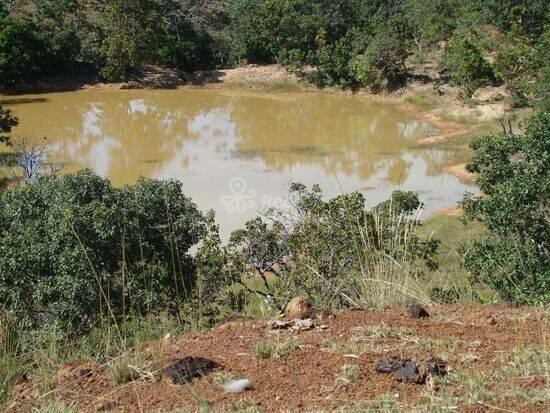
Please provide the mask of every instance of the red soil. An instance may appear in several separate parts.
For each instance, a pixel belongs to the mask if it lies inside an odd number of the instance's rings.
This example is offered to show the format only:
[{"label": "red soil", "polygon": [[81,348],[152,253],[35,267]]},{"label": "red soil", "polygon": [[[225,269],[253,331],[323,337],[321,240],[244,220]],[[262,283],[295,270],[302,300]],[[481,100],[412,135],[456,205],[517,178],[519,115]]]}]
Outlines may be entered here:
[{"label": "red soil", "polygon": [[[319,410],[330,411],[337,408],[378,399],[383,395],[392,395],[402,411],[411,411],[414,406],[424,405],[431,395],[437,396],[437,390],[430,386],[396,381],[390,374],[377,374],[373,366],[382,354],[395,354],[414,359],[432,355],[445,357],[452,376],[456,371],[491,373],[504,364],[501,359],[503,353],[519,346],[543,348],[547,315],[540,309],[474,305],[470,306],[441,306],[429,308],[430,318],[410,319],[407,309],[393,308],[380,312],[357,310],[324,317],[316,322],[328,326],[325,330],[314,330],[297,333],[270,330],[265,320],[233,320],[203,332],[185,335],[145,345],[140,352],[154,354],[160,347],[166,363],[189,356],[210,359],[221,366],[184,386],[175,386],[165,380],[141,380],[114,387],[105,368],[98,365],[90,370],[90,363],[72,364],[62,369],[54,379],[56,398],[67,404],[76,404],[76,411],[171,411],[177,408],[185,408],[195,412],[203,402],[208,402],[212,411],[221,411],[244,399],[252,401],[264,411],[304,411]],[[414,330],[414,336],[428,339],[428,347],[409,340],[404,344],[401,338],[372,338],[368,340],[371,347],[357,356],[329,350],[330,343],[350,341],[361,327],[382,324],[392,327],[404,326]],[[533,405],[520,398],[499,397],[483,402],[469,404],[460,398],[463,390],[460,384],[457,388],[457,411],[488,411],[494,407],[514,411],[548,411],[550,405]],[[260,340],[284,339],[295,335],[300,346],[279,358],[259,359],[254,357],[254,347]],[[252,388],[240,394],[226,393],[212,381],[217,371],[230,372],[234,377],[249,379]],[[547,385],[547,376],[514,377],[522,388],[544,390]],[[357,380],[345,385],[336,379],[345,364],[358,365],[360,374]],[[13,410],[25,410],[25,404],[15,405]],[[490,388],[497,394],[499,388]]]}]

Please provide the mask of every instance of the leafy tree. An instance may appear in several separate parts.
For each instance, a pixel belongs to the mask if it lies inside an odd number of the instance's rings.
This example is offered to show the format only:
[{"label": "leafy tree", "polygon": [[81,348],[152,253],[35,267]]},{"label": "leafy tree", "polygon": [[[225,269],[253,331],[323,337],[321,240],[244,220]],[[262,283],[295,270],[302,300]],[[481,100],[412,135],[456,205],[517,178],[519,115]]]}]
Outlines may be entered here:
[{"label": "leafy tree", "polygon": [[467,96],[471,96],[477,88],[491,83],[494,78],[491,65],[484,57],[480,49],[476,43],[468,37],[460,36],[455,36],[449,43],[445,49],[443,61],[445,68],[449,73],[452,80],[458,85],[462,87]]},{"label": "leafy tree", "polygon": [[[266,212],[265,219],[257,218],[247,223],[245,227],[234,232],[226,251],[228,276],[247,290],[263,297],[272,308],[281,310],[290,298],[298,294],[307,294],[318,306],[338,308],[349,306],[353,303],[367,303],[368,299],[361,294],[368,275],[381,272],[384,268],[372,255],[377,255],[393,265],[396,261],[410,270],[409,275],[416,278],[421,277],[425,269],[435,266],[431,259],[437,248],[437,241],[421,241],[415,233],[413,225],[407,227],[399,224],[414,219],[410,213],[420,205],[417,196],[411,193],[394,192],[395,201],[382,204],[370,211],[365,209],[365,200],[360,193],[346,194],[324,201],[320,187],[314,186],[310,191],[303,184],[293,184],[289,195],[290,209],[271,209]],[[249,280],[260,280],[254,284]]]},{"label": "leafy tree", "polygon": [[41,176],[31,184],[8,189],[0,203],[0,297],[5,312],[21,317],[25,317],[38,326],[53,322],[84,330],[95,324],[99,317],[118,318],[131,314],[136,315],[168,310],[177,311],[190,297],[194,282],[194,269],[187,250],[199,241],[204,231],[204,218],[191,201],[181,193],[181,184],[174,181],[139,180],[136,185],[114,189],[107,180],[85,170],[78,173],[61,177]]},{"label": "leafy tree", "polygon": [[546,111],[533,116],[528,123],[524,134],[520,135],[508,131],[502,135],[479,137],[472,143],[474,157],[467,166],[467,171],[478,174],[477,183],[484,195],[477,197],[469,195],[462,202],[466,218],[483,222],[491,233],[490,238],[476,242],[466,250],[465,265],[472,273],[474,279],[486,282],[508,300],[524,304],[548,304],[550,297],[550,258],[549,253],[550,229],[550,116]]},{"label": "leafy tree", "polygon": [[159,40],[157,52],[159,56],[160,63],[166,66],[173,67],[189,72],[195,70],[208,68],[214,66],[216,62],[212,52],[212,44],[213,40],[205,30],[200,30],[189,22],[182,21],[162,32]]},{"label": "leafy tree", "polygon": [[44,46],[34,35],[34,27],[31,23],[23,22],[22,20],[0,15],[0,87],[4,87],[9,86],[30,76],[41,71],[41,61],[43,57],[43,52]]},{"label": "leafy tree", "polygon": [[118,81],[127,80],[129,76],[139,71],[144,63],[153,54],[155,39],[159,32],[160,15],[157,10],[156,3],[152,0],[107,0],[101,16],[101,26],[105,36],[101,48],[101,52],[104,62],[100,72],[103,77],[110,81]]},{"label": "leafy tree", "polygon": [[449,38],[456,27],[457,23],[457,15],[461,11],[458,2],[451,0],[406,0],[403,5],[403,16],[409,27],[410,31],[410,36],[418,54],[422,59],[427,48],[432,46],[437,42]]},{"label": "leafy tree", "polygon": [[12,114],[11,110],[7,109],[3,109],[0,104],[0,143],[5,143],[10,144],[10,138],[9,134],[11,133],[13,127],[17,126],[19,123],[18,119]]}]

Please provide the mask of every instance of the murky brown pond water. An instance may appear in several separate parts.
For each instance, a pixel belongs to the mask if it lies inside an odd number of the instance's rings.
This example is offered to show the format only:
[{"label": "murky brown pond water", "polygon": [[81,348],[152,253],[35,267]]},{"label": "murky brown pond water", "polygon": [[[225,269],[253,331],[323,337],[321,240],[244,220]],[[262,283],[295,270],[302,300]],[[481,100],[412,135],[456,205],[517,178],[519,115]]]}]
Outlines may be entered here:
[{"label": "murky brown pond water", "polygon": [[361,190],[371,206],[388,197],[395,188],[418,191],[427,205],[427,213],[455,203],[469,187],[453,176],[441,171],[447,152],[416,146],[418,139],[437,132],[429,125],[391,106],[372,102],[361,97],[298,93],[254,93],[238,91],[189,90],[140,90],[136,91],[81,91],[0,98],[0,102],[9,107],[20,117],[21,125],[15,130],[18,135],[36,138],[46,136],[52,141],[47,161],[61,164],[66,172],[88,167],[110,178],[115,185],[131,184],[140,176],[178,179],[183,183],[184,189],[203,210],[215,209],[224,235],[258,213],[264,206],[283,202],[290,182],[296,181],[311,185],[317,183],[331,196],[346,191]]}]

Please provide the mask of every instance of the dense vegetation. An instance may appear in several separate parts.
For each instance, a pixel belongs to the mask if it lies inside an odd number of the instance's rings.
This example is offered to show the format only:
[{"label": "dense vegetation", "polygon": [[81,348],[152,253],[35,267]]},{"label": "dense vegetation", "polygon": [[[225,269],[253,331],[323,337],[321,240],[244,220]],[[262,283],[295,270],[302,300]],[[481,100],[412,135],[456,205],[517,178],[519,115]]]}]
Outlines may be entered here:
[{"label": "dense vegetation", "polygon": [[18,125],[19,122],[17,118],[12,114],[11,110],[5,109],[0,105],[0,143],[10,144],[11,142],[10,138],[10,134],[13,128]]},{"label": "dense vegetation", "polygon": [[405,82],[411,62],[421,63],[433,52],[444,51],[436,56],[442,70],[469,95],[480,85],[505,81],[519,106],[528,103],[527,96],[543,99],[547,92],[549,36],[547,21],[549,6],[545,0],[478,1],[474,0],[394,0],[390,1],[370,0],[220,0],[113,0],[91,1],[63,0],[1,0],[0,7],[0,86],[8,86],[37,75],[77,73],[91,71],[110,81],[124,80],[138,72],[144,63],[168,66],[186,71],[233,66],[245,63],[280,63],[291,69],[300,69],[304,64],[319,68],[310,79],[319,84],[335,84],[347,87],[390,88]]},{"label": "dense vegetation", "polygon": [[483,136],[473,141],[474,157],[467,166],[468,170],[478,174],[477,183],[485,196],[479,197],[468,196],[462,203],[468,218],[481,220],[491,232],[490,238],[477,241],[465,251],[465,263],[475,279],[482,280],[495,288],[505,299],[524,304],[548,304],[550,300],[550,253],[549,249],[550,235],[550,116],[547,112],[537,114],[529,120],[524,134],[516,134],[510,130],[499,136]]},{"label": "dense vegetation", "polygon": [[[431,60],[468,97],[483,85],[505,84],[514,106],[536,105],[536,112],[519,133],[506,128],[502,134],[474,138],[468,171],[476,173],[481,196],[467,195],[462,203],[466,220],[478,220],[488,233],[463,247],[461,255],[471,283],[490,287],[499,299],[522,304],[548,305],[550,301],[550,204],[550,127],[549,106],[550,58],[549,2],[538,0],[390,0],[0,0],[0,87],[11,87],[39,76],[90,73],[109,81],[126,80],[137,74],[145,63],[191,71],[251,63],[278,63],[300,72],[307,65],[317,69],[303,72],[315,84],[378,90],[397,87],[408,80],[412,66]],[[415,193],[396,191],[389,200],[369,210],[361,193],[350,193],[326,200],[319,188],[293,184],[289,193],[290,209],[272,209],[233,232],[227,244],[221,241],[213,212],[201,213],[176,182],[141,179],[134,185],[118,188],[88,170],[64,176],[40,174],[0,195],[0,403],[19,372],[24,348],[42,350],[86,335],[92,354],[103,357],[111,351],[112,337],[95,349],[98,332],[116,332],[117,345],[124,347],[143,330],[142,317],[154,317],[145,323],[152,332],[158,322],[176,322],[180,329],[209,325],[228,315],[261,312],[273,315],[281,311],[292,297],[305,293],[317,307],[336,309],[359,306],[374,308],[414,303],[457,302],[464,292],[432,281],[441,241],[421,235],[417,212],[422,204]],[[0,142],[7,143],[18,120],[0,105]],[[16,334],[25,344],[12,345],[11,336]],[[469,290],[467,299],[480,298]]]}]

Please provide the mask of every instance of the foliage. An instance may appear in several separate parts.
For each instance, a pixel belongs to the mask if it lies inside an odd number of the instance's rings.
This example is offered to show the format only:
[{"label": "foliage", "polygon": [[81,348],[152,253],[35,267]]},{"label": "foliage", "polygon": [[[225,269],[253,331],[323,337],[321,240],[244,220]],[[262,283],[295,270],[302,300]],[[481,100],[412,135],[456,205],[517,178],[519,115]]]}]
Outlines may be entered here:
[{"label": "foliage", "polygon": [[478,45],[471,39],[467,37],[458,36],[453,38],[446,47],[443,61],[446,69],[449,73],[452,80],[458,85],[462,87],[467,96],[471,96],[477,88],[491,83],[494,77],[492,67],[484,57]]},{"label": "foliage", "polygon": [[[497,52],[497,75],[507,82],[508,68],[526,85],[545,75],[543,54],[547,51],[547,2],[518,0],[481,2],[473,0],[393,0],[389,2],[378,0],[208,0],[109,0],[98,2],[82,2],[78,0],[31,0],[23,2],[0,2],[0,86],[4,87],[38,75],[76,73],[90,70],[111,81],[124,80],[139,72],[144,64],[157,64],[188,71],[253,63],[279,63],[291,70],[301,70],[305,64],[319,68],[311,77],[316,83],[354,88],[367,87],[376,90],[386,87],[393,88],[406,79],[408,58],[412,53],[420,63],[448,41],[445,63],[454,81],[469,94],[478,86],[493,80],[489,66],[482,56],[487,52]],[[539,65],[525,65],[526,56],[523,51],[537,50]],[[500,48],[500,37],[505,39],[506,48]],[[542,82],[537,87],[543,88],[546,83]],[[535,91],[542,98],[545,93]]]},{"label": "foliage", "polygon": [[0,104],[0,143],[5,143],[10,144],[10,138],[9,134],[11,133],[13,127],[17,126],[19,122],[18,120],[9,109],[3,109]]},{"label": "foliage", "polygon": [[[435,266],[431,259],[437,248],[437,242],[432,240],[422,241],[415,234],[415,227],[397,224],[401,222],[416,222],[410,213],[419,207],[418,197],[411,193],[395,192],[395,202],[382,205],[370,211],[366,211],[364,197],[358,193],[345,194],[329,200],[323,200],[321,189],[315,185],[310,191],[300,183],[291,186],[289,201],[291,206],[288,210],[274,208],[267,211],[264,219],[258,218],[248,222],[245,227],[233,233],[226,251],[228,258],[227,273],[248,291],[262,296],[271,308],[282,310],[290,298],[299,294],[307,294],[316,306],[340,308],[361,303],[372,306],[371,298],[366,292],[369,283],[382,267],[390,261],[407,268],[407,276],[416,279],[422,277],[425,269]],[[396,286],[396,297],[402,293]],[[252,284],[246,280],[255,280],[259,281]]]},{"label": "foliage", "polygon": [[152,0],[108,0],[101,15],[102,28],[106,35],[100,50],[100,54],[104,60],[104,64],[101,70],[101,76],[110,81],[116,81],[127,80],[129,76],[139,70],[144,61],[150,56],[151,50],[159,30],[158,23],[160,17]]},{"label": "foliage", "polygon": [[213,40],[209,34],[204,30],[196,27],[187,21],[182,21],[164,31],[160,36],[158,43],[158,58],[160,63],[166,66],[174,67],[187,72],[213,67],[212,57]]},{"label": "foliage", "polygon": [[40,72],[43,58],[43,46],[41,42],[35,35],[35,29],[32,24],[6,16],[2,16],[0,12],[0,87],[4,87],[12,85],[18,81]]},{"label": "foliage", "polygon": [[127,314],[142,314],[168,310],[175,311],[189,296],[189,292],[194,283],[194,274],[188,249],[200,239],[204,229],[204,219],[193,203],[183,195],[180,183],[140,179],[136,185],[116,189],[106,180],[87,170],[61,177],[40,176],[31,184],[10,189],[4,194],[0,207],[0,296],[6,313],[28,318],[36,325],[55,323],[87,329],[101,316],[117,319]]},{"label": "foliage", "polygon": [[550,218],[548,214],[550,194],[550,116],[546,111],[533,116],[528,123],[524,134],[520,135],[507,131],[503,135],[479,137],[472,143],[474,157],[467,166],[467,171],[478,174],[477,183],[484,196],[467,196],[462,203],[467,219],[476,219],[482,221],[490,231],[491,237],[474,242],[466,251],[465,264],[475,279],[488,283],[506,299],[514,302],[548,304],[550,285],[550,265],[548,245],[550,240]]}]

